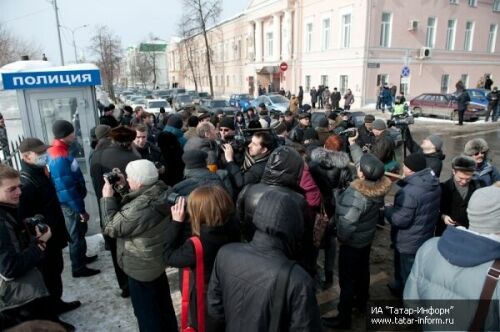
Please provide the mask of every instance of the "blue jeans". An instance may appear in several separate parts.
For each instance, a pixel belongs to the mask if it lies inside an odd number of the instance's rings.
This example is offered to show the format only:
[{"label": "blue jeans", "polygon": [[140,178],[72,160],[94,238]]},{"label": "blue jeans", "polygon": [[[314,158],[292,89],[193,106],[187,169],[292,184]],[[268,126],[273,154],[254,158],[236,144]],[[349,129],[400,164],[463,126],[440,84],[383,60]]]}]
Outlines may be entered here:
[{"label": "blue jeans", "polygon": [[85,236],[88,227],[86,222],[80,222],[80,215],[67,206],[61,205],[62,210],[64,215],[66,227],[70,237],[69,249],[72,268],[73,273],[80,271],[86,267],[85,262],[87,247]]},{"label": "blue jeans", "polygon": [[394,281],[391,286],[396,290],[402,293],[404,289],[407,280],[411,271],[413,264],[415,260],[415,255],[409,254],[405,254],[401,253],[396,249],[394,249],[394,272],[395,276]]}]

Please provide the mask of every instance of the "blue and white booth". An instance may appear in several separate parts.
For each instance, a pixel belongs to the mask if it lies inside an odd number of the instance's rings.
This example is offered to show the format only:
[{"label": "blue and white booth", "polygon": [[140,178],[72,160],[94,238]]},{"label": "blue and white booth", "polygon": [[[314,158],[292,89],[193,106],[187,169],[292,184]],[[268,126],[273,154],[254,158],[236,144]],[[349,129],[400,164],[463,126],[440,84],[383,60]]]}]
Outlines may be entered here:
[{"label": "blue and white booth", "polygon": [[19,61],[3,66],[0,70],[2,78],[3,90],[17,90],[17,99],[24,137],[36,137],[49,144],[53,141],[52,125],[55,121],[61,119],[69,121],[74,124],[77,140],[71,148],[71,152],[75,156],[86,179],[88,194],[85,201],[88,212],[97,217],[97,203],[89,172],[89,157],[91,152],[90,141],[90,130],[98,124],[98,112],[95,87],[101,84],[100,71],[94,64],[77,64],[65,66],[53,66],[49,61]]}]

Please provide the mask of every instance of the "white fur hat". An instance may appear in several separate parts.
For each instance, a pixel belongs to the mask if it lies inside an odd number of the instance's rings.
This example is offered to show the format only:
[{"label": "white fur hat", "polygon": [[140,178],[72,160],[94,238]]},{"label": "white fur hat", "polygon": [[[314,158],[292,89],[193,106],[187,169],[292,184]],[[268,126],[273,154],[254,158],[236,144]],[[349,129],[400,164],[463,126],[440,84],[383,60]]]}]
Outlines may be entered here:
[{"label": "white fur hat", "polygon": [[158,181],[158,171],[153,162],[145,159],[139,159],[141,160],[136,160],[128,163],[125,170],[128,177],[141,184],[145,186],[153,184]]}]

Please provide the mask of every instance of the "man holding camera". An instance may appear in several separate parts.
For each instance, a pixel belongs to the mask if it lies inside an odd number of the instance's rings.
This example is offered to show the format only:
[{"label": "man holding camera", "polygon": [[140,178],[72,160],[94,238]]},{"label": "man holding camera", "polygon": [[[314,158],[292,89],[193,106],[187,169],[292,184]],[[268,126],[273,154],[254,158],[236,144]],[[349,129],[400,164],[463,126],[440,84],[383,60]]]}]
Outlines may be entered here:
[{"label": "man holding camera", "polygon": [[59,203],[56,191],[46,167],[47,167],[47,152],[48,146],[38,139],[34,138],[26,138],[20,143],[19,148],[22,160],[21,163],[22,169],[20,177],[22,186],[22,192],[19,205],[19,213],[21,219],[38,215],[43,216],[43,222],[49,226],[52,232],[52,238],[46,243],[45,256],[39,267],[56,312],[63,313],[78,308],[81,304],[79,301],[65,302],[61,299],[63,291],[62,279],[61,276],[64,266],[62,249],[68,245],[69,236],[66,229],[64,216]]},{"label": "man holding camera", "polygon": [[19,218],[18,210],[21,194],[21,184],[19,172],[9,166],[0,164],[0,291],[0,331],[29,320],[40,319],[62,323],[69,332],[75,328],[59,320],[47,298],[49,294],[44,283],[43,277],[37,266],[41,263],[43,255],[47,248],[47,244],[52,235],[50,227],[46,225],[32,226],[30,230]]},{"label": "man holding camera", "polygon": [[87,193],[85,185],[85,181],[76,159],[71,155],[69,150],[70,146],[76,139],[75,131],[73,126],[69,121],[63,120],[58,120],[54,122],[52,129],[54,136],[54,140],[51,147],[47,150],[48,154],[48,165],[57,193],[58,198],[64,215],[66,226],[70,236],[71,240],[69,247],[72,266],[72,274],[74,278],[92,276],[101,272],[99,270],[88,268],[87,264],[97,259],[97,256],[89,257],[86,256],[87,246],[85,236],[88,227],[87,223],[89,216],[85,209],[84,199]]}]

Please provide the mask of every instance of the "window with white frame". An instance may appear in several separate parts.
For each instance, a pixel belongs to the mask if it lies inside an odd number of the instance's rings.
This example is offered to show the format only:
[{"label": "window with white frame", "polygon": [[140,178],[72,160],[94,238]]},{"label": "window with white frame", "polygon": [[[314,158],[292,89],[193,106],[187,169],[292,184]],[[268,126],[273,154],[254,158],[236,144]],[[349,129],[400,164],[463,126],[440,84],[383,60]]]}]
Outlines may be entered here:
[{"label": "window with white frame", "polygon": [[346,15],[342,15],[342,38],[341,42],[342,48],[349,48],[350,46],[351,25],[351,14],[344,14]]},{"label": "window with white frame", "polygon": [[477,0],[469,0],[468,2],[470,7],[477,7]]},{"label": "window with white frame", "polygon": [[496,52],[495,51],[495,47],[497,35],[497,29],[498,25],[496,24],[490,24],[488,39],[487,48],[487,52],[492,53]]},{"label": "window with white frame", "polygon": [[449,0],[450,5],[451,4],[455,4],[458,5],[459,4],[459,0]]},{"label": "window with white frame", "polygon": [[272,32],[268,32],[267,34],[266,32],[267,49],[267,53],[268,57],[272,57],[273,55],[273,34]]},{"label": "window with white frame", "polygon": [[430,48],[434,48],[435,47],[436,33],[436,17],[429,17],[427,21],[426,43],[426,46]]},{"label": "window with white frame", "polygon": [[340,75],[340,82],[339,86],[340,88],[340,92],[342,95],[346,93],[346,91],[348,88],[348,76],[346,75]]},{"label": "window with white frame", "polygon": [[466,24],[465,29],[464,46],[464,50],[467,51],[471,51],[472,49],[473,40],[474,26],[474,22],[470,21],[467,21]]},{"label": "window with white frame", "polygon": [[378,74],[377,77],[377,86],[383,86],[384,83],[388,83],[389,82],[388,78],[388,74]]},{"label": "window with white frame", "polygon": [[306,49],[305,51],[307,52],[311,52],[312,48],[312,41],[313,27],[313,23],[307,23],[306,26],[306,41],[305,45]]},{"label": "window with white frame", "polygon": [[324,87],[328,86],[328,75],[321,75],[321,78],[320,79],[321,85],[326,86]]},{"label": "window with white frame", "polygon": [[493,4],[493,8],[492,6],[494,12],[500,12],[500,0],[494,0]]},{"label": "window with white frame", "polygon": [[306,75],[305,78],[305,92],[309,92],[311,87],[311,77],[310,75]]},{"label": "window with white frame", "polygon": [[469,79],[469,75],[467,74],[462,74],[460,79],[464,85],[466,89],[467,88],[468,88]]},{"label": "window with white frame", "polygon": [[455,37],[456,29],[456,19],[452,19],[448,20],[447,30],[446,43],[445,48],[448,50],[454,50]]},{"label": "window with white frame", "polygon": [[443,74],[441,78],[441,90],[440,90],[442,94],[444,94],[448,93],[449,83],[449,74]]},{"label": "window with white frame", "polygon": [[380,38],[380,46],[383,47],[390,47],[391,32],[392,26],[391,28],[392,22],[392,14],[390,13],[385,12],[383,13],[382,14],[381,29]]},{"label": "window with white frame", "polygon": [[329,49],[330,45],[330,40],[331,32],[330,34],[331,28],[331,23],[330,18],[325,18],[327,19],[323,19],[322,24],[322,35],[321,48],[322,50],[326,50]]}]

